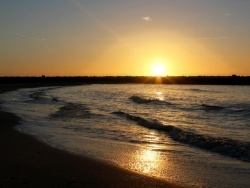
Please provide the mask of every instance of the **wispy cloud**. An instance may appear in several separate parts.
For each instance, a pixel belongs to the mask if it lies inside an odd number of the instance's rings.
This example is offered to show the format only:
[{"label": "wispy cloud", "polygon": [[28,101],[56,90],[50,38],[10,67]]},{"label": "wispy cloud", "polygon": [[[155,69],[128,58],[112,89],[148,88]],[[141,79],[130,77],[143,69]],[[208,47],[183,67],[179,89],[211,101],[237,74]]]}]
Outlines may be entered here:
[{"label": "wispy cloud", "polygon": [[149,17],[145,16],[147,17],[142,17],[141,19],[147,22],[152,21],[152,19],[153,18]]},{"label": "wispy cloud", "polygon": [[22,33],[8,32],[10,34],[15,35],[20,37],[29,39],[39,41],[43,41],[47,39],[35,37],[22,34]]}]

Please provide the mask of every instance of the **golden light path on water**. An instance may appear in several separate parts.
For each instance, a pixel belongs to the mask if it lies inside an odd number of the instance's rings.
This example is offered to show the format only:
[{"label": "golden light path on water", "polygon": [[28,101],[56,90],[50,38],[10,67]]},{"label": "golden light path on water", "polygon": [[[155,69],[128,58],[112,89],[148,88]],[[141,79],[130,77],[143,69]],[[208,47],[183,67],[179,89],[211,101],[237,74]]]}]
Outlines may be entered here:
[{"label": "golden light path on water", "polygon": [[163,159],[160,153],[160,152],[154,150],[159,149],[159,146],[156,144],[155,143],[159,141],[159,138],[155,135],[154,131],[150,131],[148,135],[147,136],[147,141],[153,143],[147,145],[137,152],[136,155],[134,163],[134,169],[139,172],[142,173],[147,174],[151,176],[159,176],[160,172],[162,171],[161,166],[162,168],[162,164],[165,160],[163,162]]},{"label": "golden light path on water", "polygon": [[164,96],[162,92],[156,92],[156,98],[159,100],[164,101]]},{"label": "golden light path on water", "polygon": [[[179,164],[178,157],[172,154],[168,154],[163,151],[170,151],[174,150],[173,146],[164,144],[161,144],[161,139],[158,133],[152,130],[150,130],[144,141],[149,142],[142,147],[138,147],[136,152],[131,154],[130,159],[130,163],[129,168],[137,172],[153,177],[161,178],[168,181],[177,183],[182,180],[184,176],[187,172]],[[189,178],[192,179],[193,175],[189,173]]]},{"label": "golden light path on water", "polygon": [[161,162],[160,159],[159,153],[156,152],[149,149],[143,149],[145,150],[141,150],[138,156],[138,167],[137,165],[138,171],[139,171],[143,173],[150,174],[151,174],[151,172],[155,171],[155,169],[159,168]]}]

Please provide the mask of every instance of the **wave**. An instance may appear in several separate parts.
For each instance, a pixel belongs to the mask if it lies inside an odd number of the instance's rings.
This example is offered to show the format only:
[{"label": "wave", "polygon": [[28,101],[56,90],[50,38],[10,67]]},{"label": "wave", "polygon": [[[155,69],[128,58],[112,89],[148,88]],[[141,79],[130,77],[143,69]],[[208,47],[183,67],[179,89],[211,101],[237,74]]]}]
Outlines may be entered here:
[{"label": "wave", "polygon": [[239,103],[235,104],[232,104],[228,106],[233,112],[250,112],[250,103]]},{"label": "wave", "polygon": [[216,138],[209,136],[194,133],[190,132],[184,131],[176,127],[168,125],[164,125],[156,120],[147,120],[141,117],[132,115],[124,112],[118,111],[117,112],[113,112],[113,114],[123,117],[124,117],[132,121],[134,121],[139,125],[147,128],[165,132],[169,135],[169,137],[176,141],[190,145],[199,148],[220,154],[226,156],[227,156],[238,159],[243,161],[250,162],[250,143],[246,142],[243,142],[227,138]]},{"label": "wave", "polygon": [[52,101],[58,102],[60,100],[56,97],[53,97],[52,95]]},{"label": "wave", "polygon": [[36,101],[52,101],[57,102],[59,101],[57,97],[49,96],[46,95],[45,92],[51,90],[57,89],[61,87],[55,87],[53,88],[48,88],[39,90],[34,92],[29,95],[29,97]]},{"label": "wave", "polygon": [[202,104],[201,107],[205,110],[222,110],[226,107],[221,106],[211,105],[206,104]]},{"label": "wave", "polygon": [[93,115],[88,108],[84,105],[82,104],[68,103],[64,106],[60,107],[58,111],[55,113],[51,115],[51,117],[56,118],[89,118]]},{"label": "wave", "polygon": [[220,91],[207,90],[203,89],[193,88],[189,89],[184,89],[187,91],[196,92],[201,93],[205,92],[206,93],[220,93]]},{"label": "wave", "polygon": [[199,89],[193,88],[195,89],[187,89],[188,91],[201,92],[209,92],[206,90]]},{"label": "wave", "polygon": [[172,103],[168,102],[158,99],[147,99],[137,96],[133,96],[128,99],[130,99],[134,102],[140,104],[146,104],[150,103],[153,104],[168,105],[172,105],[170,104]]},{"label": "wave", "polygon": [[35,100],[39,100],[45,98],[43,97],[44,95],[44,91],[39,91],[35,92],[29,95],[29,97]]}]

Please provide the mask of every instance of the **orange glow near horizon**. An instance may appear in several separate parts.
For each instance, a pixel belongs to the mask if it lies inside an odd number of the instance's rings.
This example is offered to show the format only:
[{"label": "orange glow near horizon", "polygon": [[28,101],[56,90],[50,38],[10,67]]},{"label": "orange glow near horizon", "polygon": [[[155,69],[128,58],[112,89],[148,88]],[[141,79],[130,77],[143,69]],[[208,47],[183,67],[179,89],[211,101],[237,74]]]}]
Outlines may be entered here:
[{"label": "orange glow near horizon", "polygon": [[[245,76],[250,76],[250,63],[249,50],[250,46],[249,33],[250,28],[248,1],[235,2],[237,6],[231,5],[232,14],[222,14],[225,10],[223,3],[204,1],[198,3],[187,1],[153,1],[143,2],[123,1],[115,3],[111,0],[106,2],[84,1],[65,1],[59,6],[49,1],[42,1],[34,5],[37,9],[30,9],[26,3],[17,1],[17,5],[7,1],[2,5],[0,13],[4,30],[0,34],[1,41],[0,48],[1,52],[0,61],[0,76],[38,76],[42,75],[51,76],[155,76],[159,77],[168,75],[173,76],[229,76],[233,74]],[[209,5],[211,11],[202,11]],[[231,23],[241,23],[242,27]],[[183,16],[178,15],[181,11]],[[139,12],[137,6],[141,7]],[[243,10],[238,9],[240,6]]]}]

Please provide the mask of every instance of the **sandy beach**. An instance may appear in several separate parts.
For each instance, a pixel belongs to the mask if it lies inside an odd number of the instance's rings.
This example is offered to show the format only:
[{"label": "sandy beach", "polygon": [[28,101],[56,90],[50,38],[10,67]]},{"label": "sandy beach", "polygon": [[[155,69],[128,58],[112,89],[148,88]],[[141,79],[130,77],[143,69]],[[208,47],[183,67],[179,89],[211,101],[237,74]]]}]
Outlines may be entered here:
[{"label": "sandy beach", "polygon": [[[53,148],[37,140],[31,136],[20,133],[12,128],[19,123],[21,119],[15,115],[7,112],[5,112],[0,109],[0,146],[1,150],[0,159],[0,187],[175,187],[177,186],[162,180],[158,179],[133,172],[120,168],[112,164],[102,161],[73,154]],[[0,93],[19,88],[13,85],[10,86],[0,85]]]}]

